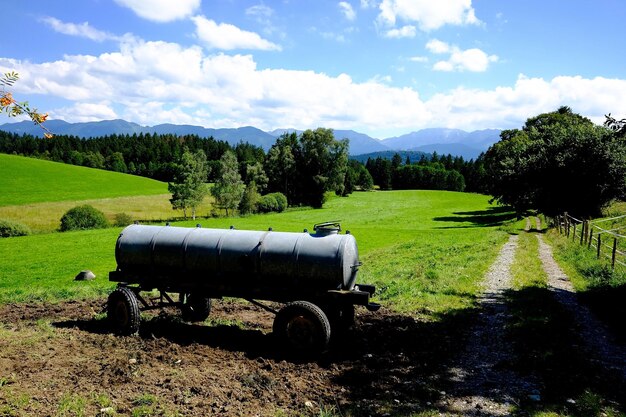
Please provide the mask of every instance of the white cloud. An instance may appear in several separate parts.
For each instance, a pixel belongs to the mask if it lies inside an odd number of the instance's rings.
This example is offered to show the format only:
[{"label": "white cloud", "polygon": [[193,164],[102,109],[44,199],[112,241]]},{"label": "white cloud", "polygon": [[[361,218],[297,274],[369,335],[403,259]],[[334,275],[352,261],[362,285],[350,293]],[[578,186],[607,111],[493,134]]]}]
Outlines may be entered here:
[{"label": "white cloud", "polygon": [[400,28],[394,28],[389,30],[385,33],[385,37],[392,38],[412,38],[416,36],[416,28],[411,25],[406,25]]},{"label": "white cloud", "polygon": [[490,63],[497,62],[499,58],[495,55],[489,55],[483,51],[477,48],[462,50],[458,47],[454,45],[450,45],[437,39],[432,39],[426,45],[426,49],[435,54],[450,54],[449,59],[439,61],[434,64],[433,69],[437,71],[444,71],[448,72],[455,71],[460,71],[483,72],[487,70]]},{"label": "white cloud", "polygon": [[74,104],[73,106],[57,109],[50,113],[50,117],[53,119],[72,120],[74,122],[87,122],[105,120],[111,120],[119,118],[115,111],[111,108],[108,102],[96,103],[89,103],[85,102]]},{"label": "white cloud", "polygon": [[130,8],[134,12],[140,17],[149,20],[157,22],[168,22],[183,19],[192,15],[200,6],[201,0],[114,0],[115,2],[124,7]]},{"label": "white cloud", "polygon": [[184,47],[174,43],[133,41],[124,43],[119,51],[93,56],[68,56],[59,61],[39,63],[0,58],[0,74],[15,69],[22,77],[15,87],[16,96],[28,93],[42,94],[74,102],[70,106],[43,109],[52,115],[73,122],[121,117],[130,121],[151,125],[167,122],[195,124],[210,127],[233,127],[251,125],[267,130],[282,127],[312,128],[323,126],[339,129],[355,129],[381,138],[429,127],[454,127],[469,130],[493,127],[504,128],[521,127],[527,118],[566,105],[597,122],[602,122],[605,113],[625,114],[626,79],[590,78],[576,76],[561,76],[550,79],[532,78],[521,75],[511,85],[485,89],[460,88],[437,94],[426,100],[415,89],[394,87],[389,77],[377,77],[365,82],[355,82],[347,73],[334,76],[316,72],[281,69],[259,69],[252,55],[206,54],[200,47]]},{"label": "white cloud", "polygon": [[55,31],[66,35],[82,37],[98,42],[102,42],[108,40],[120,40],[120,37],[115,36],[106,32],[98,30],[90,26],[88,22],[84,22],[80,24],[68,23],[63,22],[53,17],[45,17],[40,20],[48,25]]},{"label": "white cloud", "polygon": [[377,3],[377,0],[360,0],[360,7],[364,9],[367,9],[376,7]]},{"label": "white cloud", "polygon": [[421,0],[383,0],[379,7],[380,13],[377,20],[387,26],[395,26],[398,20],[408,22],[415,22],[421,30],[426,31],[437,29],[445,25],[479,24],[480,22],[476,17],[470,0],[449,0],[443,1]]},{"label": "white cloud", "polygon": [[429,59],[428,57],[420,56],[413,56],[415,57],[410,57],[409,60],[410,61],[412,62],[425,63],[429,61]]},{"label": "white cloud", "polygon": [[437,54],[441,54],[449,52],[451,49],[450,45],[442,41],[435,39],[429,41],[426,45],[426,49],[433,53]]},{"label": "white cloud", "polygon": [[264,39],[256,33],[243,30],[233,25],[224,23],[217,24],[216,22],[203,16],[195,16],[192,19],[196,25],[196,36],[210,49],[232,50],[237,49],[272,50],[281,50],[280,46]]},{"label": "white cloud", "polygon": [[340,10],[346,19],[350,21],[354,21],[356,18],[356,13],[350,3],[349,3],[345,1],[342,1],[338,3]]}]

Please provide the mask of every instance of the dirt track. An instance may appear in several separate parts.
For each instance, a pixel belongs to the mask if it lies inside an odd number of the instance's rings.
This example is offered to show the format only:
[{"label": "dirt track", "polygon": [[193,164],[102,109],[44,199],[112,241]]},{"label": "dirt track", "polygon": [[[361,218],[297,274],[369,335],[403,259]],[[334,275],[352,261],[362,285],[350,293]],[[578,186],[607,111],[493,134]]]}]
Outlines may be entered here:
[{"label": "dirt track", "polygon": [[[186,416],[224,415],[234,416],[299,415],[319,415],[320,409],[333,409],[346,415],[383,415],[387,412],[410,412],[430,408],[445,388],[439,383],[440,366],[459,342],[453,331],[459,323],[430,324],[418,322],[409,317],[384,312],[370,313],[363,310],[358,312],[356,329],[344,341],[336,341],[330,354],[313,360],[305,361],[290,357],[275,346],[271,333],[272,315],[246,303],[218,301],[211,316],[215,322],[238,324],[208,326],[188,324],[169,316],[157,316],[142,323],[139,336],[121,337],[109,334],[106,322],[99,313],[104,300],[88,302],[70,302],[53,305],[8,305],[0,308],[0,382],[0,409],[13,410],[16,415],[58,415],[61,405],[83,397],[86,416],[109,410],[99,398],[106,397],[117,414],[129,415],[144,403],[146,394],[158,399],[151,405],[158,415],[171,415],[177,412]],[[26,402],[16,406],[17,396],[26,397]]]}]

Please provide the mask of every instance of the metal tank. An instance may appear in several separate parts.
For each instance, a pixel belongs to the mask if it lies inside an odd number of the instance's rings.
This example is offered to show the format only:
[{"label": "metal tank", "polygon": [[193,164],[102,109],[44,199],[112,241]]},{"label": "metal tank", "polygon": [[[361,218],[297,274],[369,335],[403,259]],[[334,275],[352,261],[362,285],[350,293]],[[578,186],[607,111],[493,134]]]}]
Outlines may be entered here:
[{"label": "metal tank", "polygon": [[[132,225],[124,229],[117,240],[115,252],[117,269],[109,273],[109,279],[120,284],[108,297],[107,314],[116,331],[122,334],[132,334],[139,330],[142,311],[169,306],[179,307],[186,321],[203,321],[210,315],[212,298],[233,297],[244,298],[256,305],[275,314],[273,329],[276,339],[288,349],[303,352],[322,352],[328,348],[332,329],[334,335],[342,334],[354,323],[354,305],[361,305],[374,312],[381,306],[369,301],[375,290],[374,286],[355,283],[360,264],[356,240],[350,233],[339,234],[340,226],[336,221],[315,225],[315,234],[266,231],[256,231]],[[261,304],[258,300],[273,301],[285,304],[280,310]],[[159,291],[159,298],[143,297],[140,292],[155,289]],[[179,293],[179,302],[170,297],[171,293]]]},{"label": "metal tank", "polygon": [[158,281],[166,279],[198,286],[213,287],[219,285],[253,285],[265,287],[296,287],[309,289],[340,290],[352,290],[355,284],[359,263],[356,239],[350,234],[339,234],[337,229],[318,228],[315,234],[266,231],[252,231],[228,229],[210,229],[161,226],[131,225],[124,229],[117,240],[116,255],[118,270],[128,278],[136,277],[148,284],[151,280]]}]

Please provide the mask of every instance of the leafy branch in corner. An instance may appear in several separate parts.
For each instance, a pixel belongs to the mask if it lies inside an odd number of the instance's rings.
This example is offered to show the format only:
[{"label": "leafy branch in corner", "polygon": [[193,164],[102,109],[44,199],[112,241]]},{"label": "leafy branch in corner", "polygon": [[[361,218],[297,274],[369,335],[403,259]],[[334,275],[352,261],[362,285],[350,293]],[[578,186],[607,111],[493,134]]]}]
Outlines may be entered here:
[{"label": "leafy branch in corner", "polygon": [[614,131],[618,136],[622,136],[626,137],[626,118],[619,120],[612,117],[610,113],[608,115],[604,115],[606,119],[604,123],[604,126]]},{"label": "leafy branch in corner", "polygon": [[34,123],[43,129],[45,138],[52,138],[53,136],[52,132],[42,124],[48,119],[48,113],[42,114],[35,109],[29,107],[28,102],[17,102],[13,97],[12,93],[5,89],[12,87],[19,79],[19,74],[15,72],[10,72],[3,74],[0,78],[0,112],[6,112],[9,117],[16,117],[26,113]]}]

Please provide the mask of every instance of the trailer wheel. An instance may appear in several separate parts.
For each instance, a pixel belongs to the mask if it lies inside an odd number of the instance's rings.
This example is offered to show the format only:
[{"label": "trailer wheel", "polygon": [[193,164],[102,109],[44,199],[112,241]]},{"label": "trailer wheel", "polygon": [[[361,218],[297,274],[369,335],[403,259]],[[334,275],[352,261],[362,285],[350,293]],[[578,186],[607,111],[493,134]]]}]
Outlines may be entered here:
[{"label": "trailer wheel", "polygon": [[331,328],[326,314],[316,305],[306,301],[296,301],[288,304],[279,311],[276,316],[273,325],[273,331],[277,338],[288,347],[300,353],[320,353],[325,351],[328,347],[330,339]]},{"label": "trailer wheel", "polygon": [[126,287],[118,287],[108,296],[107,311],[107,317],[116,332],[123,335],[130,335],[136,333],[139,329],[141,319],[139,305],[136,297],[132,290]]},{"label": "trailer wheel", "polygon": [[181,294],[182,305],[181,310],[183,320],[191,322],[201,322],[205,320],[209,317],[211,309],[211,299],[194,293],[188,294]]}]

